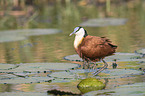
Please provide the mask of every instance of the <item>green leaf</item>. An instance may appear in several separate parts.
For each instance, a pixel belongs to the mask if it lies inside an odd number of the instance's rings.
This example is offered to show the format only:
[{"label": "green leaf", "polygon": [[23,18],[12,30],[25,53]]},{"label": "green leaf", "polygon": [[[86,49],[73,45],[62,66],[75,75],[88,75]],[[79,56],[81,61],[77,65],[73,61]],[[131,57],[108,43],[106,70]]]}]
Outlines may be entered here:
[{"label": "green leaf", "polygon": [[13,69],[19,66],[15,64],[8,64],[0,63],[0,71],[3,70],[8,70]]},{"label": "green leaf", "polygon": [[[104,60],[107,62],[115,61],[113,60],[116,59],[118,61],[130,61],[134,59],[139,59],[143,56],[142,55],[133,53],[118,53],[120,52],[113,54],[115,55],[110,56],[106,56]],[[65,56],[64,58],[65,60],[74,61],[80,61],[78,62],[83,61],[78,55],[79,54],[75,54],[73,55]]]},{"label": "green leaf", "polygon": [[11,70],[0,70],[1,73],[23,73],[21,72],[28,73],[34,73],[45,72],[43,73],[47,72],[50,72],[52,70],[67,70],[79,68],[81,66],[79,64],[67,63],[22,63],[24,64],[20,64],[19,67],[16,68]]},{"label": "green leaf", "polygon": [[105,88],[105,84],[102,84],[104,83],[95,78],[86,78],[88,79],[83,79],[78,85],[79,90],[83,93],[86,93],[90,91],[100,90],[104,88]]},{"label": "green leaf", "polygon": [[138,49],[140,50],[136,50],[135,52],[141,54],[145,55],[143,54],[145,54],[145,49]]},{"label": "green leaf", "polygon": [[30,77],[22,78],[18,77],[18,78],[5,79],[1,79],[0,82],[0,84],[21,84],[34,83],[47,82],[51,81],[52,79],[53,81],[53,78],[47,77]]},{"label": "green leaf", "polygon": [[4,93],[0,93],[0,96],[53,96],[51,95],[46,94],[48,93],[35,92],[2,92]]},{"label": "green leaf", "polygon": [[145,90],[144,92],[145,88],[145,83],[143,82],[139,83],[137,83],[129,85],[121,85],[115,88],[116,89],[101,90],[89,92],[83,95],[88,96],[94,96],[103,95],[103,96],[107,95],[112,96],[118,96],[119,93],[119,96],[144,96],[145,94]]},{"label": "green leaf", "polygon": [[62,32],[61,30],[55,29],[20,29],[18,30],[13,30],[1,31],[0,34],[0,42],[9,42],[23,40],[27,39],[28,36],[31,36],[44,35],[54,34]]}]

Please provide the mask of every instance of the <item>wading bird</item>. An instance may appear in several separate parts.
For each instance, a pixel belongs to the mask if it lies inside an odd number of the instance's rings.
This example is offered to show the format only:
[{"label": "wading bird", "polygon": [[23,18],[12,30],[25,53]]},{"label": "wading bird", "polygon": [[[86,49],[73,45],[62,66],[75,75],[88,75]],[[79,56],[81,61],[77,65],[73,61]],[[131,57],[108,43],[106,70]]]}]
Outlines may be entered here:
[{"label": "wading bird", "polygon": [[73,34],[77,35],[75,36],[74,45],[75,50],[79,56],[83,59],[84,63],[83,64],[83,69],[86,65],[87,62],[89,67],[91,62],[94,62],[92,63],[102,60],[104,64],[104,66],[103,67],[94,73],[94,75],[96,75],[102,71],[106,68],[107,68],[108,64],[102,59],[107,56],[114,55],[112,54],[116,52],[115,51],[117,47],[117,46],[112,44],[110,40],[104,37],[100,37],[92,36],[88,35],[86,30],[84,28],[80,27],[76,27],[73,32],[68,36],[71,36]]}]

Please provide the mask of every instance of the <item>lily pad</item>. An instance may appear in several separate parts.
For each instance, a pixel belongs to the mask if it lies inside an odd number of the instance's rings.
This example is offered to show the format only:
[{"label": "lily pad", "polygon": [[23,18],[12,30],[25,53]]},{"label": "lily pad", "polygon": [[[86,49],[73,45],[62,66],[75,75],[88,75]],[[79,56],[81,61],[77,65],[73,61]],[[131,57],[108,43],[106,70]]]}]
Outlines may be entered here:
[{"label": "lily pad", "polygon": [[28,36],[31,36],[44,35],[54,34],[62,32],[61,30],[57,29],[20,29],[18,30],[13,30],[1,31],[0,34],[0,42],[9,42],[23,40],[27,39]]},{"label": "lily pad", "polygon": [[28,77],[32,75],[35,75],[37,73],[14,73],[12,74],[18,77]]},{"label": "lily pad", "polygon": [[[53,73],[49,75],[51,77],[65,79],[83,79],[87,77],[86,75],[89,75],[87,74],[91,75],[92,72],[95,72],[95,70],[90,69],[92,70],[86,69],[75,69],[77,70],[72,70],[60,72],[53,72]],[[89,73],[90,73],[91,74],[89,74]]]},{"label": "lily pad", "polygon": [[17,76],[10,74],[2,74],[1,76],[0,74],[0,79],[7,79],[16,78]]},{"label": "lily pad", "polygon": [[65,56],[64,59],[70,61],[75,61],[80,62],[84,60],[78,56],[80,55],[77,54],[74,54],[74,55]]},{"label": "lily pad", "polygon": [[44,72],[44,73],[49,72],[52,70],[67,70],[79,68],[81,66],[79,64],[67,63],[22,63],[24,64],[20,64],[19,67],[16,68],[11,70],[0,70],[1,73],[23,73],[21,72],[29,73],[33,73],[31,72],[35,73]]},{"label": "lily pad", "polygon": [[[21,30],[23,31],[21,32],[26,32],[26,36],[32,36],[41,35],[45,35],[54,34],[62,32],[62,30],[54,29],[29,29],[27,30]],[[24,34],[25,33],[23,33],[23,34]]]},{"label": "lily pad", "polygon": [[[139,59],[143,56],[142,55],[133,53],[118,53],[120,52],[113,54],[115,55],[105,57],[105,59],[103,59],[107,62],[110,62],[114,60],[115,59],[118,61],[130,61],[134,59]],[[78,54],[74,54],[74,55],[65,56],[64,58],[65,60],[74,61],[79,61],[77,62],[83,61],[79,56]]]},{"label": "lily pad", "polygon": [[91,72],[95,72],[95,70],[91,69],[77,69],[75,70],[69,70],[70,73],[76,73],[74,74],[79,73],[84,73]]},{"label": "lily pad", "polygon": [[47,77],[32,77],[20,78],[21,77],[17,78],[5,79],[0,80],[0,84],[20,84],[24,83],[22,84],[33,83],[46,82],[52,81],[50,80],[53,80],[53,78]]},{"label": "lily pad", "polygon": [[48,76],[56,78],[69,79],[73,79],[77,76],[74,75],[77,75],[69,72],[54,72]]},{"label": "lily pad", "polygon": [[145,49],[138,49],[140,50],[136,50],[135,53],[139,53],[140,54],[145,55]]},{"label": "lily pad", "polygon": [[145,94],[145,90],[144,92],[145,88],[145,83],[143,82],[141,83],[137,83],[129,85],[122,85],[118,87],[114,88],[116,89],[105,90],[101,90],[89,92],[83,95],[88,96],[102,96],[100,95],[107,96],[105,95],[114,96],[144,96]]},{"label": "lily pad", "polygon": [[0,33],[1,36],[5,35],[9,36],[13,35],[17,36],[15,35],[19,36],[17,35],[25,36],[29,36],[42,35],[54,34],[62,32],[61,30],[57,29],[20,29],[18,30],[9,30],[0,32]]},{"label": "lily pad", "polygon": [[[100,77],[103,78],[108,78],[112,79],[117,78],[124,78],[135,75],[142,75],[143,73],[143,71],[131,69],[109,69],[102,71],[100,75],[99,74],[99,79]],[[94,70],[87,70],[81,69],[83,70],[78,69],[76,70],[69,70],[69,72],[64,72],[66,71],[60,72],[53,72],[53,73],[49,75],[51,77],[65,79],[83,79],[89,77],[94,75],[92,74],[96,71]]]},{"label": "lily pad", "polygon": [[145,69],[144,63],[145,65],[145,59],[134,59],[130,61],[117,62],[118,65],[117,68],[121,68],[125,69],[123,68],[130,69],[138,69],[136,70],[141,69],[139,70],[144,69]]},{"label": "lily pad", "polygon": [[[104,76],[101,77],[110,78],[123,78],[135,75],[142,75],[143,73],[143,72],[139,70],[129,69],[106,69],[108,70],[104,70],[100,73],[105,73]],[[105,76],[105,74],[106,74],[106,75]]]},{"label": "lily pad", "polygon": [[98,19],[89,19],[89,20],[84,22],[79,25],[81,26],[94,27],[100,27],[109,26],[113,26],[124,25],[127,21],[127,19],[123,18],[100,18]]},{"label": "lily pad", "polygon": [[35,72],[37,69],[37,73],[39,70],[41,72],[42,71],[57,70],[66,70],[78,68],[81,66],[79,64],[67,63],[23,63],[25,64],[20,64],[22,65],[18,68],[23,69],[25,70],[23,71]]},{"label": "lily pad", "polygon": [[118,61],[129,61],[133,59],[139,59],[143,56],[138,54],[132,53],[121,53],[117,52],[119,53],[115,53],[115,55],[109,56],[104,59],[107,61],[113,61],[115,59]]},{"label": "lily pad", "polygon": [[53,96],[51,95],[46,94],[48,93],[35,92],[2,92],[4,93],[0,93],[0,96]]},{"label": "lily pad", "polygon": [[4,42],[8,42],[17,41],[28,39],[24,36],[12,35],[6,35],[8,36],[4,35],[0,35],[0,43]]},{"label": "lily pad", "polygon": [[19,66],[15,64],[8,64],[0,63],[0,71],[3,70],[8,70],[13,69]]},{"label": "lily pad", "polygon": [[75,80],[73,79],[67,78],[69,79],[65,78],[59,78],[55,77],[57,78],[53,77],[56,79],[51,82],[52,83],[62,83],[71,82]]},{"label": "lily pad", "polygon": [[77,86],[79,90],[83,93],[86,93],[91,91],[100,90],[104,88],[105,88],[105,84],[102,84],[104,83],[95,78],[86,78],[88,79],[84,79],[77,85],[79,86]]}]

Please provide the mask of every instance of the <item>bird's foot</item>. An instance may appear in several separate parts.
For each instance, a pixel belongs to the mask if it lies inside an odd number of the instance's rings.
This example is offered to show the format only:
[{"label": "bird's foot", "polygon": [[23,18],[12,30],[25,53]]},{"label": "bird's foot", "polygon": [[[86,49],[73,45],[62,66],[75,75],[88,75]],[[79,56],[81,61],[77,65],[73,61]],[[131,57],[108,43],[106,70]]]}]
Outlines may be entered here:
[{"label": "bird's foot", "polygon": [[93,74],[92,72],[93,76],[97,76],[100,72],[99,73],[99,69],[95,68],[97,69],[93,69]]},{"label": "bird's foot", "polygon": [[94,76],[95,76],[99,74],[101,72],[106,68],[107,68],[108,64],[103,60],[102,60],[104,64],[104,66],[95,72],[94,73],[93,77]]},{"label": "bird's foot", "polygon": [[97,72],[93,72],[93,76],[97,76],[100,72],[96,71]]}]

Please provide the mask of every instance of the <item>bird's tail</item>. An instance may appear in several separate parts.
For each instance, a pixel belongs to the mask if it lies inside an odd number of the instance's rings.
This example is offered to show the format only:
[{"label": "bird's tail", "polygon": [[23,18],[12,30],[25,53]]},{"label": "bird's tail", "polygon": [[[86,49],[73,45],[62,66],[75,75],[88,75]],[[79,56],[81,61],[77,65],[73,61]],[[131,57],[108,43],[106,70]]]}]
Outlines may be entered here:
[{"label": "bird's tail", "polygon": [[116,49],[117,47],[118,46],[108,43],[112,48]]}]

